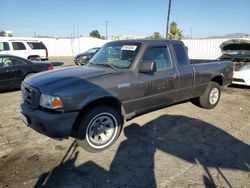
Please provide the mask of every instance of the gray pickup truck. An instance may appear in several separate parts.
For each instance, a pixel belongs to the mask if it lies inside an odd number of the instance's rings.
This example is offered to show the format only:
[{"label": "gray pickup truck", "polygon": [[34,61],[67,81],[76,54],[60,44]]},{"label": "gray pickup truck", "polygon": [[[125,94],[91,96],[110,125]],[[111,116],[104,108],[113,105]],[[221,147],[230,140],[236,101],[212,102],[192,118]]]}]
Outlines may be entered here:
[{"label": "gray pickup truck", "polygon": [[167,40],[152,40],[142,39],[140,40],[130,40],[110,42],[103,46],[87,65],[80,67],[65,68],[49,72],[39,73],[23,81],[21,89],[22,93],[21,116],[26,125],[41,133],[50,137],[59,139],[71,137],[76,138],[80,146],[91,152],[97,152],[105,149],[113,144],[117,139],[120,134],[124,121],[145,113],[168,106],[175,103],[189,99],[193,99],[202,107],[208,109],[214,108],[219,101],[221,93],[221,87],[231,83],[233,74],[233,63],[229,61],[199,62],[192,64],[188,58],[185,47],[181,41]]}]

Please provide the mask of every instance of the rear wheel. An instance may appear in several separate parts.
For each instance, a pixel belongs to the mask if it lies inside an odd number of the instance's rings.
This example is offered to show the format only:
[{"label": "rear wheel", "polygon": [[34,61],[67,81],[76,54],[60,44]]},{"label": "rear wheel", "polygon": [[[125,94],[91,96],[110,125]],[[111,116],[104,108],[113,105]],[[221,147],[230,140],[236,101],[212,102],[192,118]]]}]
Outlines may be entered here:
[{"label": "rear wheel", "polygon": [[79,136],[80,139],[77,139],[78,144],[83,148],[88,151],[91,152],[98,152],[104,150],[109,147],[116,141],[120,134],[122,126],[122,120],[121,116],[117,111],[112,108],[108,106],[99,106],[101,107],[96,107],[90,110],[87,114],[83,116],[79,126],[78,132]]},{"label": "rear wheel", "polygon": [[211,109],[215,107],[218,103],[220,99],[221,93],[221,89],[219,84],[211,81],[212,82],[209,82],[207,87],[205,91],[199,98],[199,102],[200,106],[207,109]]},{"label": "rear wheel", "polygon": [[41,61],[41,58],[38,56],[34,56],[27,58],[32,61]]}]

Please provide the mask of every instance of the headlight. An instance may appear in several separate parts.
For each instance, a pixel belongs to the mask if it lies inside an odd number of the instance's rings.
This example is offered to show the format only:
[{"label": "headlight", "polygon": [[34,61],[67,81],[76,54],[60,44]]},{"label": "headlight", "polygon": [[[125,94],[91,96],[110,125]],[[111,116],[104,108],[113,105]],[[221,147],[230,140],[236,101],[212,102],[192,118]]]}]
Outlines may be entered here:
[{"label": "headlight", "polygon": [[88,56],[81,56],[80,58],[84,60],[87,60],[88,58]]},{"label": "headlight", "polygon": [[41,93],[40,99],[40,103],[39,101],[40,106],[50,109],[61,109],[63,108],[63,104],[61,99],[60,98],[60,97],[53,96],[42,94]]}]

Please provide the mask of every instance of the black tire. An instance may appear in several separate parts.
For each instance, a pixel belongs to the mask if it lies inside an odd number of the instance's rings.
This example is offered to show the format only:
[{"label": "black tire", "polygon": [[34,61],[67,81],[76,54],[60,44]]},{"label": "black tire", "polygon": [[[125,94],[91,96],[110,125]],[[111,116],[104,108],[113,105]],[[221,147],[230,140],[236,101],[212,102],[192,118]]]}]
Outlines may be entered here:
[{"label": "black tire", "polygon": [[122,120],[122,116],[117,111],[112,108],[108,106],[100,106],[92,109],[85,114],[82,118],[80,122],[80,124],[77,131],[78,137],[77,141],[79,146],[88,151],[93,153],[102,151],[106,149],[112,145],[118,138],[121,132],[123,122]]},{"label": "black tire", "polygon": [[218,103],[220,99],[221,93],[221,88],[219,84],[215,82],[211,81],[210,81],[204,93],[198,98],[198,103],[199,101],[200,106],[206,109],[211,109],[215,107]]},{"label": "black tire", "polygon": [[35,56],[33,57],[29,57],[28,59],[32,61],[41,61],[41,58],[39,56]]}]

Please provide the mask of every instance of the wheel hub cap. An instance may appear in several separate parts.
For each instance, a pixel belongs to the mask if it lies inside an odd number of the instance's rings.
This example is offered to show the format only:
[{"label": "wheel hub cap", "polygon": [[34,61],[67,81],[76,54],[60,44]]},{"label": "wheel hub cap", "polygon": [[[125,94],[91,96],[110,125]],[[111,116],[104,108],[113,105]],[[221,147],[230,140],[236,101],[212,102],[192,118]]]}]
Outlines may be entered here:
[{"label": "wheel hub cap", "polygon": [[111,117],[110,117],[106,115],[101,115],[101,116],[94,118],[89,126],[88,132],[87,134],[89,141],[93,143],[95,145],[100,145],[104,144],[109,141],[113,137],[115,130],[115,124]]},{"label": "wheel hub cap", "polygon": [[214,105],[215,104],[216,104],[219,98],[219,90],[217,88],[213,88],[210,92],[209,99],[210,104]]}]

